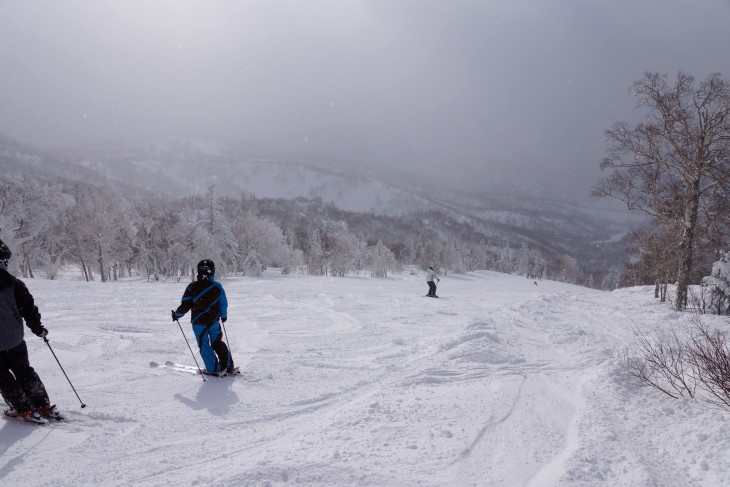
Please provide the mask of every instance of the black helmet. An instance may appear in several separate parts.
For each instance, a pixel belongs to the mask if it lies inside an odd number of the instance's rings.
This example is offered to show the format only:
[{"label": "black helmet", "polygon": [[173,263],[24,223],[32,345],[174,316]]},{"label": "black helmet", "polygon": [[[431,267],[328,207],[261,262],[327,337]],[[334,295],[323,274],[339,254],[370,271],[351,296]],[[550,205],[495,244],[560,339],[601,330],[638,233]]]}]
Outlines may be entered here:
[{"label": "black helmet", "polygon": [[215,265],[213,261],[209,259],[204,259],[199,262],[197,266],[197,273],[199,277],[210,278],[215,274]]}]

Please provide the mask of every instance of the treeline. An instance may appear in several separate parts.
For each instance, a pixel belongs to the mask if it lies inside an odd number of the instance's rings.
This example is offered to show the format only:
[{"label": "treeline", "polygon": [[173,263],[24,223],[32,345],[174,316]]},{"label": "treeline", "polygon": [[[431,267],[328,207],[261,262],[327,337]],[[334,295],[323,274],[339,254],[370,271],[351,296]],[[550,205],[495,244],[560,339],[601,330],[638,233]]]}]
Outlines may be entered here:
[{"label": "treeline", "polygon": [[440,212],[425,211],[397,217],[343,211],[316,198],[291,200],[219,197],[212,186],[203,194],[170,202],[161,202],[123,192],[116,188],[74,183],[46,183],[23,175],[7,175],[0,178],[0,234],[17,257],[11,264],[25,277],[46,277],[54,280],[62,266],[77,266],[86,280],[109,281],[131,276],[142,276],[151,280],[191,278],[196,261],[209,257],[217,263],[220,275],[257,275],[267,268],[278,268],[285,274],[293,272],[320,275],[344,276],[353,273],[384,277],[409,265],[420,267],[434,266],[446,273],[484,269],[591,285],[594,278],[582,272],[576,259],[566,255],[544,255],[542,251],[526,244],[510,245],[509,238],[487,238],[468,225]]}]

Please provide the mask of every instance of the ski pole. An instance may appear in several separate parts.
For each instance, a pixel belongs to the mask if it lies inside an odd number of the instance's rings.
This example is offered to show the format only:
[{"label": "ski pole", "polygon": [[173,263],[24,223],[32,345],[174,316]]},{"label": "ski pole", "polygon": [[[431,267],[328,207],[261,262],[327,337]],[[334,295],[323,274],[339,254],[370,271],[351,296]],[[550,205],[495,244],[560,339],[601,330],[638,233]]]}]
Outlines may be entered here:
[{"label": "ski pole", "polygon": [[229,350],[229,355],[232,356],[232,353],[229,341],[227,335],[226,329],[224,324],[221,320],[221,326],[223,330],[225,339]]},{"label": "ski pole", "polygon": [[85,408],[87,404],[84,404],[72,383],[61,364],[51,346],[46,336],[42,336],[44,341],[53,355],[55,359],[62,371],[79,401],[80,400],[81,408]]},{"label": "ski pole", "polygon": [[[177,323],[185,340],[198,369],[203,381],[207,380],[200,367],[187,338],[178,319],[176,318],[175,320]],[[173,312],[174,315],[174,309],[172,312]]]}]

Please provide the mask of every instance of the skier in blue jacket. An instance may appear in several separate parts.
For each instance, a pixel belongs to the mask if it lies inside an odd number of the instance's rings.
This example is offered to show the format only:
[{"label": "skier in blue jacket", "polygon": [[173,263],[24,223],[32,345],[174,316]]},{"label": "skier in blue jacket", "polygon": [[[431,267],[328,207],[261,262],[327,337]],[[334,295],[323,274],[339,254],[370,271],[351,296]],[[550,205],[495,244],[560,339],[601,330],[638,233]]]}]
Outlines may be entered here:
[{"label": "skier in blue jacket", "polygon": [[225,292],[220,282],[214,280],[215,266],[213,260],[205,259],[199,262],[197,266],[197,280],[189,284],[186,288],[179,306],[176,310],[172,311],[172,320],[176,321],[191,310],[191,321],[199,349],[206,368],[205,373],[221,376],[234,372],[234,365],[228,348],[223,340],[223,334],[221,328],[221,322],[227,321],[227,310],[228,304]]}]

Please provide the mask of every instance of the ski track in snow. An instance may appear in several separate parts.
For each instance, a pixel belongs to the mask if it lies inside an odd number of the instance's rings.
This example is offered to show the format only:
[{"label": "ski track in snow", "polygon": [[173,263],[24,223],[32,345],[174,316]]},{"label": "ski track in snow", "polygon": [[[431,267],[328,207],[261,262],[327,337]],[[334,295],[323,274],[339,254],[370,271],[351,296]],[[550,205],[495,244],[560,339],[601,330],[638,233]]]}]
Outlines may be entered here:
[{"label": "ski track in snow", "polygon": [[[605,293],[560,283],[532,280],[489,272],[443,277],[438,289],[447,299],[422,299],[425,284],[420,276],[397,276],[386,279],[307,277],[303,276],[224,279],[230,305],[226,332],[241,376],[232,378],[203,377],[163,366],[166,361],[196,367],[178,326],[169,319],[169,309],[176,307],[186,284],[131,281],[112,283],[29,280],[57,355],[88,407],[83,410],[43,342],[28,334],[31,361],[69,422],[37,427],[10,421],[0,424],[0,480],[5,485],[40,486],[196,486],[520,486],[535,487],[612,485],[713,486],[730,485],[730,437],[726,413],[701,407],[697,401],[674,401],[629,385],[605,351],[630,342],[635,324],[680,323],[686,318],[653,301],[647,289]],[[194,339],[187,317],[180,322],[194,351]]]}]

